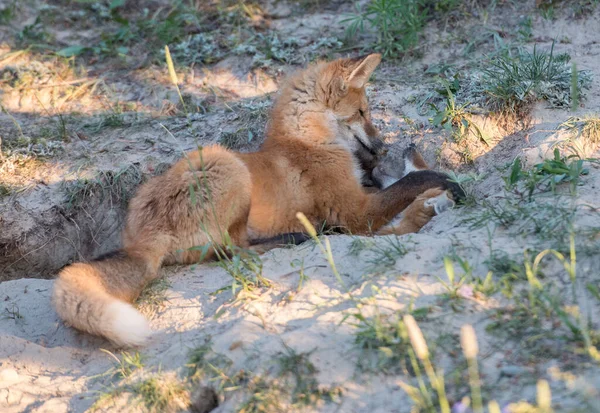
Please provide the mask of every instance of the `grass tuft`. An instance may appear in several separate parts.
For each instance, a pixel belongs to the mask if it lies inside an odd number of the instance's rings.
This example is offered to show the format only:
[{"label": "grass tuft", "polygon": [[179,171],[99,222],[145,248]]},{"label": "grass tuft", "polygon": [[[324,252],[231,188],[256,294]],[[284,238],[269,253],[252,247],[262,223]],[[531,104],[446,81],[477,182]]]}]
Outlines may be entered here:
[{"label": "grass tuft", "polygon": [[[505,115],[520,116],[527,114],[532,103],[543,99],[552,107],[571,108],[574,91],[578,99],[584,98],[583,90],[590,87],[591,79],[589,71],[578,71],[575,76],[572,72],[574,68],[570,63],[570,57],[567,53],[559,54],[554,53],[554,43],[549,51],[540,50],[535,46],[532,52],[520,50],[515,54],[505,53],[491,60],[490,65],[484,71],[483,83],[488,97],[488,104],[494,111]],[[572,85],[573,78],[577,79],[576,84]]]}]

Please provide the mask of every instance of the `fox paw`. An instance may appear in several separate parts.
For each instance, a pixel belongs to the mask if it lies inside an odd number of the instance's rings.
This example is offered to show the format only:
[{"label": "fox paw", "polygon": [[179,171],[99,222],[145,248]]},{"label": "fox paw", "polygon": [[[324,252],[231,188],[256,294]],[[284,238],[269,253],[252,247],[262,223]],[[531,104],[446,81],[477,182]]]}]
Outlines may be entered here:
[{"label": "fox paw", "polygon": [[[447,210],[455,206],[455,202],[452,195],[450,191],[447,190],[440,193],[439,194],[439,190],[428,190],[422,195],[429,198],[424,202],[424,208],[432,208],[436,216]],[[430,191],[435,193],[428,194]]]}]

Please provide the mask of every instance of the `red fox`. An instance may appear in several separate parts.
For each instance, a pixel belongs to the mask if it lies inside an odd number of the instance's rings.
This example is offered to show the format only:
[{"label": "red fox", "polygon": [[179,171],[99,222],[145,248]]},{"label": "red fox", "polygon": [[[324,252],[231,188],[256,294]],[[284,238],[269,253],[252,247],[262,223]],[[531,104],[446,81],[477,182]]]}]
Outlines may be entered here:
[{"label": "red fox", "polygon": [[[377,130],[372,124],[365,88],[366,83],[381,59],[379,53],[356,59],[347,58],[313,64],[289,78],[282,87],[273,107],[265,141],[259,151],[252,153],[236,153],[219,146],[211,146],[189,153],[162,175],[154,177],[141,186],[130,203],[120,251],[87,263],[75,263],[62,269],[54,285],[53,302],[60,317],[78,330],[105,337],[119,346],[141,346],[151,334],[148,322],[131,304],[138,296],[146,284],[156,278],[162,265],[199,262],[201,252],[189,248],[208,244],[223,245],[228,238],[238,247],[248,247],[253,240],[305,231],[295,215],[300,211],[316,226],[326,223],[355,234],[401,234],[417,231],[439,211],[452,203],[452,193],[460,197],[461,189],[444,174],[428,170],[412,172],[383,190],[367,192],[360,182],[364,178],[360,157],[354,155],[362,150],[375,155],[381,148]],[[407,156],[410,160],[418,159],[411,151]]]}]

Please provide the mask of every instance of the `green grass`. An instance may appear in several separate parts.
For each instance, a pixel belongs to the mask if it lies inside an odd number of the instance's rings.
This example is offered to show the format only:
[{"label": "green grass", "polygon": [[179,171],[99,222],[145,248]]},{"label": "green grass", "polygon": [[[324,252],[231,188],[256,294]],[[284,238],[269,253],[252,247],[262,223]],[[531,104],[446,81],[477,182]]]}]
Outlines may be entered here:
[{"label": "green grass", "polygon": [[[541,50],[534,46],[533,52],[521,50],[513,54],[508,52],[492,59],[484,70],[483,85],[488,97],[488,104],[493,111],[507,115],[525,115],[533,102],[544,100],[552,107],[570,108],[572,104],[572,89],[571,84],[573,67],[570,63],[570,56],[566,54],[554,54],[554,43],[549,51]],[[584,97],[583,91],[589,87],[591,81],[590,74],[586,71],[578,71],[575,91],[580,98]]]},{"label": "green grass", "polygon": [[596,115],[588,115],[581,117],[572,117],[568,119],[560,125],[560,128],[566,130],[572,134],[574,140],[583,139],[586,143],[596,144],[600,143],[600,115],[594,114]]},{"label": "green grass", "polygon": [[488,146],[492,145],[492,140],[472,119],[473,112],[470,101],[460,104],[457,103],[454,94],[460,89],[460,84],[457,77],[453,82],[442,80],[443,87],[437,91],[444,99],[444,107],[439,108],[434,104],[430,104],[435,114],[429,121],[436,127],[442,127],[449,131],[453,140],[461,149],[462,160],[471,164],[474,160],[471,155],[469,144],[473,139],[477,142],[481,142]]},{"label": "green grass", "polygon": [[[358,368],[363,371],[381,371],[392,374],[399,372],[409,375],[414,374],[407,351],[410,346],[402,319],[403,313],[380,314],[379,308],[375,308],[375,314],[370,317],[365,316],[360,310],[348,316],[356,322],[352,323],[356,328],[355,337],[355,343],[360,352],[358,360]],[[419,308],[409,312],[419,319],[425,319],[430,308]]]},{"label": "green grass", "polygon": [[121,352],[121,358],[118,358],[116,355],[109,351],[104,349],[99,349],[111,357],[115,362],[115,366],[101,376],[109,376],[110,378],[125,379],[131,377],[135,371],[144,367],[143,356],[138,352],[130,353],[125,351]]},{"label": "green grass", "polygon": [[[545,160],[529,169],[524,169],[521,160],[517,158],[509,165],[503,178],[505,183],[504,194],[499,198],[481,200],[477,209],[466,215],[463,222],[474,229],[494,224],[507,229],[509,233],[525,237],[534,236],[538,242],[550,242],[553,248],[564,250],[573,227],[575,216],[586,208],[573,202],[579,187],[583,184],[581,176],[587,174],[586,161],[574,156],[565,157],[556,149],[553,158]],[[564,191],[567,186],[570,191]]]},{"label": "green grass", "polygon": [[[582,357],[594,360],[598,359],[597,347],[600,343],[600,327],[590,314],[583,314],[582,303],[592,303],[600,298],[593,286],[586,290],[580,289],[576,265],[577,258],[575,238],[572,234],[569,250],[567,254],[551,249],[544,250],[535,255],[525,252],[525,258],[518,272],[525,274],[526,286],[515,291],[503,290],[505,295],[512,300],[512,304],[507,307],[494,310],[492,321],[486,328],[489,332],[519,341],[523,349],[521,362],[528,363],[567,357],[577,361]],[[565,287],[558,286],[548,277],[544,277],[544,272],[551,268],[552,258],[564,266],[568,283]]]},{"label": "green grass", "polygon": [[186,407],[188,403],[184,402],[187,397],[187,392],[184,386],[180,383],[174,380],[162,379],[159,377],[151,377],[131,386],[131,391],[144,405],[147,411],[159,413],[173,411],[178,411],[182,408]]},{"label": "green grass", "polygon": [[349,248],[349,255],[358,256],[364,251],[369,251],[369,257],[363,261],[367,264],[365,271],[368,273],[375,273],[382,272],[393,269],[397,261],[406,255],[409,251],[410,240],[396,236],[382,237],[378,243],[369,238],[359,237],[353,239]]},{"label": "green grass", "polygon": [[116,203],[120,203],[125,207],[137,188],[143,182],[144,177],[138,166],[132,165],[115,172],[111,171],[102,171],[94,179],[81,179],[65,182],[62,187],[65,196],[64,202],[68,209],[83,207],[92,198],[98,197],[99,202],[107,201],[112,205]]},{"label": "green grass", "polygon": [[384,57],[396,57],[405,53],[416,46],[426,22],[427,13],[422,4],[424,2],[417,0],[371,0],[363,9],[357,4],[355,13],[341,22],[348,24],[347,33],[348,38],[354,38],[358,32],[371,31],[377,38],[373,44],[374,49],[382,53]]},{"label": "green grass", "polygon": [[193,383],[200,382],[207,382],[214,386],[220,394],[225,387],[238,385],[242,378],[235,375],[230,376],[231,372],[232,361],[225,356],[214,352],[210,343],[208,342],[189,350],[188,361],[186,364],[186,374]]}]

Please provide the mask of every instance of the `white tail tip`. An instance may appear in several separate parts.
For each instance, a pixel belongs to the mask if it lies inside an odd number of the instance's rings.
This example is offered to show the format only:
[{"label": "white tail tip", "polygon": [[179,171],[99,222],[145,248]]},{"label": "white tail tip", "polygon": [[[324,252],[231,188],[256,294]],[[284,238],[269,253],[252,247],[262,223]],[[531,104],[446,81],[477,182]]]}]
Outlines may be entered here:
[{"label": "white tail tip", "polygon": [[131,305],[121,301],[114,301],[107,306],[106,313],[107,324],[103,335],[117,345],[125,347],[134,347],[144,345],[148,340],[152,333],[147,320],[144,316]]}]

